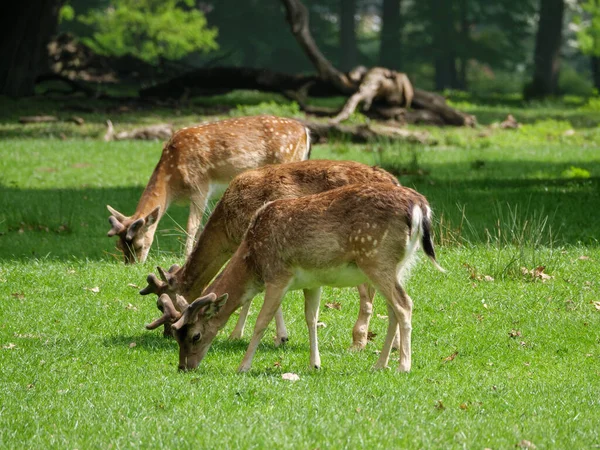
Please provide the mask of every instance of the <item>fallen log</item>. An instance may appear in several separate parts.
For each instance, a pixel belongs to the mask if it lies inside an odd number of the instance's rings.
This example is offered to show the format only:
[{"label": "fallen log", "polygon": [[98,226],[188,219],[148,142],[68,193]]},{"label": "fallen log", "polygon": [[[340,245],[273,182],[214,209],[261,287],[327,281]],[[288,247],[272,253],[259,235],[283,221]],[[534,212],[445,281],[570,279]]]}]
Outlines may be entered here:
[{"label": "fallen log", "polygon": [[303,122],[310,130],[316,142],[320,143],[325,142],[330,138],[341,138],[348,139],[354,143],[366,143],[383,137],[390,140],[401,141],[424,144],[436,144],[427,131],[414,131],[396,127],[377,124],[351,125],[342,125],[335,123],[324,123],[304,120]]},{"label": "fallen log", "polygon": [[[335,84],[323,80],[316,76],[294,75],[264,69],[225,67],[195,69],[165,82],[140,90],[140,97],[148,99],[176,99],[184,96],[224,94],[233,90],[242,89],[279,93],[289,98],[294,98],[305,112],[323,116],[329,115],[327,109],[307,105],[298,99],[305,97],[320,97],[347,96],[346,92],[341,92]],[[424,123],[440,125],[471,126],[475,124],[474,116],[463,113],[448,105],[443,96],[415,88],[411,104],[412,110],[426,110],[430,113],[406,113],[406,123]],[[372,108],[379,110],[381,106],[374,104]],[[338,114],[336,109],[331,115]],[[378,116],[376,110],[373,117]]]}]

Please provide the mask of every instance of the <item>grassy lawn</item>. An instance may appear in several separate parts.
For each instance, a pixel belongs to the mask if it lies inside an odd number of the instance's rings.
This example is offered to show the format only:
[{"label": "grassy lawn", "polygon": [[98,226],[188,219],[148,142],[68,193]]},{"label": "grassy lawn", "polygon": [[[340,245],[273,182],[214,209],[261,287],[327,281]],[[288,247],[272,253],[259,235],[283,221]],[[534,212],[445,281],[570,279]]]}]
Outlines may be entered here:
[{"label": "grassy lawn", "polygon": [[[186,207],[173,206],[161,223],[147,264],[124,267],[109,237],[106,204],[131,214],[159,156],[161,143],[132,141],[103,143],[104,120],[110,117],[119,129],[163,121],[182,126],[202,120],[215,104],[207,101],[179,109],[113,111],[112,106],[99,103],[85,110],[83,103],[34,100],[19,103],[2,100],[7,107],[0,115],[0,444],[2,448],[448,448],[516,448],[591,448],[600,447],[600,243],[600,115],[581,106],[565,104],[525,108],[518,104],[456,103],[483,117],[482,126],[471,130],[427,128],[437,143],[428,147],[380,142],[360,146],[337,141],[314,147],[313,158],[353,159],[397,171],[401,182],[426,194],[435,212],[437,255],[448,274],[437,273],[422,257],[406,287],[415,304],[413,320],[413,368],[411,374],[370,370],[383,343],[387,321],[383,298],[377,298],[371,328],[373,339],[362,353],[348,352],[359,300],[355,290],[324,289],[320,319],[327,326],[319,329],[322,369],[318,372],[308,369],[308,341],[300,293],[289,293],[283,305],[291,341],[283,348],[273,347],[274,325],[258,349],[250,374],[235,374],[249,340],[251,323],[242,342],[227,341],[234,319],[218,337],[197,372],[177,373],[177,344],[143,328],[157,315],[155,299],[137,294],[155,265],[181,264]],[[223,115],[293,108],[245,95],[224,100],[246,105]],[[57,114],[62,121],[50,124],[19,125],[19,114]],[[486,127],[511,112],[524,125],[516,131]],[[289,383],[280,376],[288,371],[298,374],[301,380]],[[66,121],[73,114],[86,119],[82,126]],[[251,309],[251,321],[258,315],[260,300]],[[340,301],[340,311],[325,306]]]}]

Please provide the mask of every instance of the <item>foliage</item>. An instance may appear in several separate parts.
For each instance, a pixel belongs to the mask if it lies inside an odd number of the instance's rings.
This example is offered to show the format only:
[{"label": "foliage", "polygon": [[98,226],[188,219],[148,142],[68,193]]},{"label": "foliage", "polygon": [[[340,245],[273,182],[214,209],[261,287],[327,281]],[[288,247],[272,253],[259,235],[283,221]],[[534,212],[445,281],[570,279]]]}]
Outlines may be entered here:
[{"label": "foliage", "polygon": [[208,27],[204,13],[194,8],[193,0],[114,0],[106,10],[92,10],[78,18],[82,22],[95,28],[92,38],[83,38],[84,42],[98,53],[119,56],[131,54],[151,63],[156,63],[162,58],[175,60],[183,57],[190,53],[200,51],[207,52],[218,48],[216,41],[217,29]]},{"label": "foliage", "polygon": [[592,56],[600,57],[600,0],[586,0],[581,4],[582,10],[586,13],[585,17],[581,16],[576,17],[576,24],[578,25],[577,38],[582,53]]}]

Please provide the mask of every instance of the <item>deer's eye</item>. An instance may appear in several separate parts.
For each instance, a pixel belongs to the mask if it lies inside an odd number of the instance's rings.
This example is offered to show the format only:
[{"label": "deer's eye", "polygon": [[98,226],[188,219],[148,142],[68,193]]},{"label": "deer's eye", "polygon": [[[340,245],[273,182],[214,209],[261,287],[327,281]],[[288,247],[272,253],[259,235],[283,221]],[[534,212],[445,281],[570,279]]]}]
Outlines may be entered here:
[{"label": "deer's eye", "polygon": [[192,341],[195,343],[199,341],[201,337],[201,335],[202,334],[198,333],[196,334],[192,337]]}]

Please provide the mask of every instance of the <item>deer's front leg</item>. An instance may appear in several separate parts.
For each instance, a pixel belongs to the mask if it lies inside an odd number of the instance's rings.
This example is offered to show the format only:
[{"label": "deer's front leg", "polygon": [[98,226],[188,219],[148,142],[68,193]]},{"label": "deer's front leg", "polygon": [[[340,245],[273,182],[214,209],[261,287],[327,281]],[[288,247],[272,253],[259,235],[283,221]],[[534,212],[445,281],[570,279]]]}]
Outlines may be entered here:
[{"label": "deer's front leg", "polygon": [[241,339],[244,331],[245,325],[251,304],[251,298],[243,305],[240,311],[238,320],[234,329],[229,336],[229,339],[233,340],[236,339]]},{"label": "deer's front leg", "polygon": [[317,332],[317,325],[321,292],[321,288],[320,287],[316,289],[304,289],[305,303],[305,317],[309,333],[310,351],[310,364],[311,368],[319,369],[321,365],[320,354],[319,355]]},{"label": "deer's front leg", "polygon": [[208,186],[206,186],[203,192],[193,195],[190,199],[190,211],[187,224],[187,234],[185,250],[186,258],[190,256],[194,247],[196,237],[201,227],[204,211],[205,210],[208,198]]},{"label": "deer's front leg", "polygon": [[268,325],[273,318],[281,304],[282,299],[287,289],[287,282],[284,286],[269,284],[266,285],[264,302],[256,321],[254,332],[246,353],[238,369],[238,372],[247,372],[251,367],[253,357]]}]

